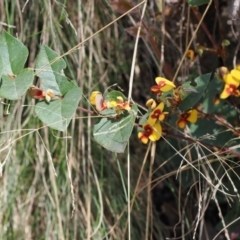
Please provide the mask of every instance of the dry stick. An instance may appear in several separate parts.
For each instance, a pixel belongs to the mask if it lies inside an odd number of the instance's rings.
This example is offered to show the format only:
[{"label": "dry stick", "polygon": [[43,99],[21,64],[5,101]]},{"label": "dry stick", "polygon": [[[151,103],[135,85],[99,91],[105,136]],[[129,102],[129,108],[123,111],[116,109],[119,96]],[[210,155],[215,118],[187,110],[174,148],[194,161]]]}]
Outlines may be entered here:
[{"label": "dry stick", "polygon": [[145,3],[143,7],[142,13],[138,29],[138,31],[136,36],[136,40],[134,48],[133,57],[132,61],[130,77],[129,82],[128,100],[128,102],[130,102],[132,94],[133,81],[134,75],[134,71],[135,67],[136,59],[138,44],[138,43],[140,36],[141,29],[143,18],[145,14],[147,4],[147,0],[144,1]]},{"label": "dry stick", "polygon": [[218,215],[221,220],[222,224],[224,228],[225,236],[227,240],[230,240],[230,238],[228,230],[225,223],[224,218],[222,214],[222,211],[220,207],[217,199],[215,197],[214,200],[218,210]]},{"label": "dry stick", "polygon": [[[212,179],[209,179],[201,172],[187,159],[180,153],[178,155],[184,159],[185,161],[186,162],[201,175],[209,184],[211,186],[215,189],[217,188],[214,185],[211,180]],[[176,148],[164,137],[162,135],[162,137],[169,145],[175,152],[178,152]],[[217,189],[220,192],[224,193],[226,195],[230,195],[228,194],[223,190],[221,190]]]},{"label": "dry stick", "polygon": [[[65,239],[63,227],[62,214],[61,216],[60,206],[60,202],[58,196],[58,190],[57,186],[55,173],[49,169],[50,179],[51,183],[52,183],[54,199],[55,199],[56,209],[57,217],[58,221],[59,235],[60,239],[63,240]],[[48,154],[47,155],[48,161],[51,163],[49,164],[53,164],[53,161],[50,152],[47,151]],[[48,144],[49,147],[49,142],[47,136],[47,134],[45,134],[45,140],[44,142]]]},{"label": "dry stick", "polygon": [[[93,161],[91,161],[91,165],[90,166],[90,162],[87,164],[89,164],[87,178],[87,225],[87,239],[90,240],[91,238],[91,212],[91,181],[90,176],[91,172],[90,167],[92,164],[92,168],[94,168]],[[88,90],[89,90],[91,86],[93,81],[92,76],[93,75],[92,73],[93,49],[93,39],[90,39],[89,42],[89,60],[88,79]],[[88,162],[91,158],[91,118],[90,114],[88,114],[87,127],[87,146],[88,144],[87,151],[87,160]],[[94,4],[91,4],[90,12],[89,14],[90,19],[94,17]],[[98,224],[99,222],[101,226],[102,220],[102,218],[100,218]],[[90,105],[88,105],[88,109],[90,110]]]},{"label": "dry stick", "polygon": [[43,71],[50,66],[56,62],[60,59],[70,54],[76,50],[85,43],[92,38],[101,32],[106,29],[113,24],[122,18],[126,15],[128,14],[140,6],[147,1],[145,0],[144,0],[138,4],[125,13],[120,16],[105,26],[95,33],[88,37],[84,40],[71,49],[65,53],[58,57],[57,57],[48,64],[43,67],[43,68],[38,71],[35,72],[34,76],[38,75],[39,73]]},{"label": "dry stick", "polygon": [[[161,59],[159,59],[160,61],[160,70],[159,74],[161,77],[162,73],[163,67],[164,60],[165,62],[164,55],[164,50],[165,34],[166,30],[165,29],[165,14],[162,14],[162,18],[161,31],[162,37],[161,46],[161,50],[159,58]],[[162,13],[164,13],[165,9],[165,4],[163,0],[161,5],[162,7]]]},{"label": "dry stick", "polygon": [[[183,26],[185,19],[184,14],[187,2],[184,1],[182,4],[181,17],[180,24],[180,28],[179,30],[181,35],[183,32]],[[183,44],[183,40],[181,36],[179,39],[180,54],[182,54]],[[186,27],[186,44],[187,46],[188,37],[188,33],[189,29],[190,28]],[[182,71],[181,75],[184,76],[186,76],[186,74],[184,70],[185,70],[185,66],[182,70]],[[189,19],[190,18],[187,18],[187,22]],[[188,26],[189,26],[189,24],[185,24]]]},{"label": "dry stick", "polygon": [[[136,190],[139,185],[140,181],[144,166],[146,162],[150,149],[150,143],[148,146],[147,152],[145,155],[143,164],[141,169],[140,172],[138,180],[136,186],[133,198],[132,199],[132,203],[131,207],[133,206],[136,195],[143,191],[148,185],[148,184],[145,185],[140,189],[138,191]],[[165,179],[176,174],[179,169],[171,172],[153,180],[152,183],[155,183],[156,181],[156,185],[152,185],[152,189],[158,184]],[[110,234],[117,225],[127,208],[126,206],[122,211],[118,217],[117,221],[114,224],[108,232],[107,234]],[[190,169],[192,167],[188,165],[186,165],[181,168],[181,171],[185,171]],[[213,160],[209,162],[214,162],[219,160]],[[202,165],[205,165],[207,163],[202,163]],[[185,235],[189,233],[190,231],[185,234]],[[229,194],[229,196],[234,196]],[[194,162],[191,162],[194,164],[195,160]],[[196,160],[197,161],[200,159]],[[163,163],[162,166],[164,165]],[[201,219],[203,216],[202,214],[202,216]]]},{"label": "dry stick", "polygon": [[216,11],[216,14],[219,25],[219,30],[221,38],[221,43],[224,39],[224,33],[222,24],[221,17],[219,13],[219,2],[218,0],[214,0],[215,7]]},{"label": "dry stick", "polygon": [[224,230],[226,229],[233,224],[239,220],[240,220],[240,217],[237,218],[231,222],[218,232],[212,240],[216,240],[219,235],[220,235],[222,231],[226,231]]},{"label": "dry stick", "polygon": [[[85,227],[85,234],[87,237],[90,232],[90,217],[91,217],[89,213],[90,209],[89,204],[88,183],[89,167],[89,163],[90,165],[89,159],[86,159],[86,148],[87,150],[86,143],[86,138],[84,134],[80,133],[84,131],[84,123],[82,118],[83,114],[81,111],[79,115],[80,116],[79,127],[78,132],[80,136],[81,141],[78,141],[78,149],[80,149],[79,157],[81,157],[81,161],[83,176],[82,176],[84,184],[86,187],[86,192],[84,192],[84,194],[81,206],[82,211],[86,211],[84,213],[85,220],[83,224]],[[83,11],[82,13],[81,9],[83,5],[82,1],[78,0],[77,3],[77,7],[78,13],[77,17],[78,21],[77,30],[77,35],[79,39],[79,41],[83,40],[85,37],[86,32],[84,30],[83,15]],[[79,58],[77,72],[77,76],[80,88],[84,91],[85,83],[82,76],[82,72],[80,68],[84,65],[84,63],[86,56],[85,48],[81,48],[80,50],[79,48],[77,53]],[[84,106],[83,105],[82,101],[80,101],[80,107]],[[75,221],[75,225],[77,229],[77,224]],[[89,14],[86,15],[89,16]]]},{"label": "dry stick", "polygon": [[176,79],[181,67],[186,56],[187,52],[191,45],[197,32],[198,31],[205,16],[208,10],[209,9],[212,2],[212,0],[210,0],[210,1],[201,19],[200,20],[198,25],[195,31],[194,32],[192,37],[189,43],[181,60],[175,74],[173,80],[171,81],[175,82]]},{"label": "dry stick", "polygon": [[[145,237],[146,240],[151,239],[153,238],[151,236],[149,239],[149,219],[151,219],[151,224],[152,222],[152,213],[151,208],[152,210],[151,192],[151,184],[153,165],[155,157],[156,151],[156,142],[153,142],[151,148],[151,155],[150,166],[148,180],[147,195],[148,199],[147,204],[146,224]],[[152,228],[152,223],[151,225],[151,230]]]},{"label": "dry stick", "polygon": [[90,158],[89,160],[92,166],[93,175],[95,180],[96,185],[99,197],[100,207],[99,205],[100,209],[100,212],[99,221],[97,225],[94,230],[88,238],[84,240],[88,240],[92,238],[99,230],[101,226],[103,217],[103,202],[101,188],[96,172],[95,168],[94,167],[92,156],[90,154]]},{"label": "dry stick", "polygon": [[[132,62],[131,69],[130,77],[129,82],[128,101],[130,103],[132,96],[133,80],[134,76],[134,72],[136,61],[137,52],[139,39],[140,38],[140,34],[143,18],[145,14],[147,4],[147,0],[144,0],[145,4],[144,4],[140,21],[136,38],[134,49]],[[128,145],[128,151],[127,160],[128,170],[127,174],[128,174],[127,178],[128,184],[128,239],[130,240],[131,238],[131,198],[130,194],[131,189],[130,178],[130,155],[129,142]]]},{"label": "dry stick", "polygon": [[233,63],[234,69],[236,66],[236,64],[237,54],[239,50],[240,46],[240,35],[238,32],[238,43],[236,48],[234,52]]},{"label": "dry stick", "polygon": [[[140,171],[138,179],[136,185],[133,195],[131,202],[130,211],[130,213],[133,207],[134,201],[137,195],[137,193],[140,193],[136,191],[138,190],[137,189],[140,183],[141,178],[143,173],[144,167],[146,163],[151,147],[151,143],[152,145],[151,141],[148,145],[148,147],[144,157],[142,165]],[[123,212],[121,213],[121,217],[122,216],[125,210],[123,210]],[[126,227],[128,226],[125,226],[124,232],[126,231]],[[113,227],[117,226],[116,225],[115,223]]]},{"label": "dry stick", "polygon": [[0,25],[7,26],[9,28],[16,28],[16,26],[7,24],[8,23],[0,22]]},{"label": "dry stick", "polygon": [[[204,22],[201,22],[201,24],[200,24],[204,31],[207,36],[211,42],[213,46],[216,50],[219,49],[218,45],[215,40],[212,36],[205,24]],[[196,17],[199,22],[202,20],[203,21],[204,15],[201,19],[201,16],[198,11],[194,8],[193,9],[193,13],[194,13]]]},{"label": "dry stick", "polygon": [[[238,0],[232,0],[230,3],[230,14],[232,18],[232,22],[235,21],[238,31],[238,37],[236,36],[234,32],[233,31],[234,35],[238,41],[238,44],[235,50],[233,60],[233,65],[235,69],[236,65],[236,62],[237,54],[239,50],[240,46],[240,42],[239,25],[240,27],[239,20],[239,15],[240,1]],[[233,23],[231,26],[233,30]]]}]

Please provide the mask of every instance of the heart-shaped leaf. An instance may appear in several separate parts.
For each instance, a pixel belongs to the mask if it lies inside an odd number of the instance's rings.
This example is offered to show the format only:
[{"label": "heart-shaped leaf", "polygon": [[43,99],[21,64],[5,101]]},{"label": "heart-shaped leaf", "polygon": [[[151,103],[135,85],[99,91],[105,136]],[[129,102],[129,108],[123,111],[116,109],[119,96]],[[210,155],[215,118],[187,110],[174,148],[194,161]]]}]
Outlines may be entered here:
[{"label": "heart-shaped leaf", "polygon": [[127,113],[123,115],[120,115],[119,118],[102,118],[99,123],[94,126],[93,133],[94,139],[102,146],[108,150],[118,153],[123,153],[127,144],[128,141],[131,135],[133,128],[138,109],[136,105],[133,105],[131,110]]},{"label": "heart-shaped leaf", "polygon": [[206,89],[211,78],[212,73],[208,73],[200,76],[195,79],[194,82],[188,81],[186,82],[182,85],[183,89],[189,89],[193,88],[195,90],[193,91],[186,92],[185,95],[182,100],[178,107],[179,107],[180,110],[185,111],[195,106],[195,104],[197,104],[203,95]]},{"label": "heart-shaped leaf", "polygon": [[72,87],[64,96],[63,98],[58,100],[54,100],[48,103],[44,101],[38,102],[35,107],[35,111],[40,120],[48,126],[54,129],[61,131],[65,131],[67,128],[75,112],[79,102],[81,98],[81,89],[76,86],[72,83],[71,82]]},{"label": "heart-shaped leaf", "polygon": [[5,31],[4,30],[0,36],[0,55],[1,55],[4,68],[3,69],[3,75],[14,74],[18,74],[23,68],[27,59],[28,55],[28,50],[20,41],[9,34]]},{"label": "heart-shaped leaf", "polygon": [[39,54],[38,54],[36,62],[37,76],[38,76],[42,79],[41,88],[44,90],[51,89],[54,93],[55,95],[60,96],[65,95],[65,93],[69,90],[69,86],[68,84],[69,82],[65,76],[62,70],[66,67],[66,63],[65,62],[62,58],[59,58],[55,63],[51,64],[52,61],[59,57],[59,55],[54,51],[48,47],[44,45],[43,45],[40,50]]},{"label": "heart-shaped leaf", "polygon": [[2,75],[2,78],[0,82],[0,97],[3,97],[10,100],[16,100],[20,98],[21,96],[25,94],[28,89],[32,84],[33,83],[34,75],[33,71],[28,69],[24,69],[17,75]]}]

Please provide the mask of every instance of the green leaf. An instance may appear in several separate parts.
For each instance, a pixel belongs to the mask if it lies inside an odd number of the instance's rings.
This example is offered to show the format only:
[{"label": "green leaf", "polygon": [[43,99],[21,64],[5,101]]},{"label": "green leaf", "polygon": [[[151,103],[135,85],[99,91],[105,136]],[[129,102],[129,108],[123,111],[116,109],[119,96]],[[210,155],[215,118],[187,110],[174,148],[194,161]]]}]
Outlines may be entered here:
[{"label": "green leaf", "polygon": [[55,100],[52,101],[48,103],[44,101],[42,101],[38,102],[35,107],[35,111],[40,120],[48,126],[54,129],[61,131],[65,131],[67,128],[77,108],[79,102],[81,98],[81,89],[79,88],[73,84],[71,84],[72,88],[64,95],[63,99]]},{"label": "green leaf", "polygon": [[0,56],[0,79],[1,79],[3,71],[4,66],[3,65],[3,61],[1,55]]},{"label": "green leaf", "polygon": [[46,91],[46,90],[51,89],[54,93],[55,95],[60,96],[64,95],[69,89],[69,82],[65,76],[62,70],[66,67],[66,65],[65,61],[61,58],[54,63],[50,65],[51,62],[59,56],[57,53],[48,47],[44,45],[43,45],[40,50],[39,54],[38,54],[36,62],[37,76],[39,76],[42,80],[42,86],[41,84],[42,89]]},{"label": "green leaf", "polygon": [[217,98],[219,98],[219,96],[224,87],[224,82],[216,77],[214,77],[209,83],[209,84],[206,90],[206,93],[203,100],[203,111],[209,114],[210,113],[214,113],[219,112],[220,114],[222,109],[221,109],[224,102],[223,100],[220,100],[219,104],[214,104],[214,100]]},{"label": "green leaf", "polygon": [[116,97],[122,97],[125,102],[127,100],[125,96],[122,92],[114,90],[111,91],[106,94],[106,97],[104,94],[104,100],[109,101],[118,101],[118,98]]},{"label": "green leaf", "polygon": [[3,31],[3,32],[0,36],[0,55],[1,55],[4,68],[3,69],[3,74],[6,75],[10,74],[10,75],[14,74],[18,74],[23,68],[26,62],[28,55],[28,49],[17,39],[5,31]]},{"label": "green leaf", "polygon": [[119,118],[102,118],[99,123],[94,126],[93,133],[94,139],[102,146],[108,150],[118,153],[123,153],[130,137],[132,132],[135,121],[136,116],[138,110],[136,105],[133,105],[131,110],[127,113],[123,115],[120,115]]},{"label": "green leaf", "polygon": [[212,74],[210,73],[199,76],[193,81],[195,82],[188,81],[186,82],[182,85],[183,89],[189,89],[194,88],[194,91],[186,92],[186,93],[178,107],[179,107],[180,110],[185,111],[196,105],[199,101],[203,95],[207,87],[210,80]]},{"label": "green leaf", "polygon": [[11,100],[15,100],[19,99],[22,95],[24,95],[30,86],[32,85],[34,77],[34,72],[31,70],[27,69],[23,69],[18,75],[14,76],[3,75],[1,80],[0,83],[0,97],[2,97]]},{"label": "green leaf", "polygon": [[189,5],[192,6],[197,6],[205,4],[207,4],[211,1],[209,0],[188,0]]},{"label": "green leaf", "polygon": [[228,147],[228,143],[234,143],[230,141],[234,138],[234,133],[230,131],[226,131],[226,127],[223,126],[216,123],[216,120],[212,119],[198,119],[197,123],[189,125],[191,132],[192,137],[197,138],[195,139],[200,139],[202,142],[210,144],[217,147]]}]

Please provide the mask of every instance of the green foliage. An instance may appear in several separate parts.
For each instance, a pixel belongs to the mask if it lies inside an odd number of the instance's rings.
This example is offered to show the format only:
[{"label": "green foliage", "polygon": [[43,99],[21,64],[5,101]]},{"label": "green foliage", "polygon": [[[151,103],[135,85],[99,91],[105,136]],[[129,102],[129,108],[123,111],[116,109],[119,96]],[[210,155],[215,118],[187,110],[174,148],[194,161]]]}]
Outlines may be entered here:
[{"label": "green foliage", "polygon": [[0,84],[0,96],[10,100],[16,100],[20,98],[27,90],[32,84],[33,80],[33,71],[28,69],[23,69],[23,68],[28,56],[28,50],[20,41],[4,31],[0,36],[0,79],[1,77]]},{"label": "green foliage", "polygon": [[179,105],[179,109],[180,109],[183,111],[185,111],[195,106],[199,101],[202,97],[205,91],[206,90],[211,77],[211,73],[210,73],[197,77],[193,82],[191,81],[186,81],[182,86],[184,92],[185,90],[185,93],[183,97],[182,96],[182,100]]},{"label": "green foliage", "polygon": [[1,79],[3,71],[3,61],[1,55],[0,56],[0,79]]},{"label": "green foliage", "polygon": [[125,102],[127,100],[125,96],[122,92],[114,90],[111,90],[113,91],[108,92],[104,98],[106,101],[117,101],[118,99],[118,97],[122,97]]},{"label": "green foliage", "polygon": [[34,74],[32,70],[28,69],[24,69],[18,73],[15,77],[15,75],[11,77],[7,75],[2,75],[2,78],[0,88],[0,97],[2,97],[11,100],[16,100],[20,98],[21,98],[21,96],[25,94],[27,90],[32,84],[34,78]]},{"label": "green foliage", "polygon": [[127,144],[128,141],[131,135],[137,114],[138,109],[136,105],[133,105],[131,110],[129,112],[122,115],[118,116],[115,118],[102,118],[99,123],[94,126],[93,133],[94,139],[102,146],[108,150],[118,153],[123,153]]},{"label": "green foliage", "polygon": [[207,4],[211,1],[209,0],[188,0],[189,5],[194,7],[195,6],[204,5],[202,4]]},{"label": "green foliage", "polygon": [[[209,13],[203,20],[207,27],[201,29],[201,34],[186,36],[187,30],[178,24],[179,18],[185,19],[196,28],[196,21],[188,16],[179,6],[179,1],[172,1],[168,7],[171,14],[164,14],[165,22],[159,13],[163,12],[161,1],[156,1],[150,9],[148,4],[140,34],[144,41],[140,41],[136,56],[135,75],[132,90],[134,103],[131,110],[123,110],[112,107],[99,111],[89,111],[89,101],[82,102],[78,116],[67,130],[67,135],[58,131],[66,131],[81,99],[86,100],[91,90],[100,89],[104,91],[103,100],[107,102],[117,102],[120,96],[126,101],[126,97],[120,91],[110,91],[108,87],[115,83],[127,90],[133,50],[139,24],[133,26],[129,21],[119,19],[102,30],[99,30],[133,7],[127,0],[102,1],[97,8],[88,0],[80,10],[77,1],[65,0],[63,4],[55,0],[48,4],[43,4],[37,1],[28,1],[25,10],[19,11],[21,4],[3,0],[3,11],[0,28],[7,28],[27,45],[30,53],[29,64],[35,69],[30,69],[25,66],[28,55],[27,48],[16,38],[4,31],[0,37],[1,41],[0,62],[0,95],[2,108],[9,108],[9,115],[5,116],[1,110],[0,149],[0,180],[2,185],[0,197],[0,223],[2,227],[0,238],[19,239],[127,239],[127,229],[131,230],[132,239],[164,239],[172,237],[192,239],[196,229],[196,239],[203,238],[213,239],[212,235],[208,237],[208,229],[222,231],[224,224],[217,224],[225,221],[225,225],[237,218],[236,212],[239,206],[237,195],[239,180],[239,98],[233,94],[226,99],[219,98],[225,84],[222,79],[211,77],[211,73],[198,76],[195,70],[206,72],[205,54],[199,55],[200,61],[185,61],[179,66],[180,72],[174,72],[182,56],[176,52],[183,53],[191,37],[203,45],[216,59],[221,51],[226,50],[226,62],[232,62],[230,50],[223,48],[227,45],[218,45],[224,39],[213,39],[220,35],[217,27],[214,32],[210,28],[204,38],[204,32],[208,27]],[[144,101],[151,96],[150,91],[156,72],[162,72],[171,82],[174,75],[188,81],[156,98],[156,106],[163,101],[166,118],[158,120],[162,127],[162,136],[155,144],[143,145],[133,130],[137,125],[139,133],[155,109],[151,106],[145,111]],[[199,116],[195,123],[188,121],[185,129],[179,129],[176,123],[180,117],[189,113],[193,107]],[[218,1],[212,1],[212,6],[218,14],[216,20],[228,37],[233,34],[222,23],[227,22],[218,10],[222,6],[217,7]],[[31,95],[35,100],[23,96],[34,82],[38,86],[34,89],[43,95]],[[163,24],[168,22],[165,27],[171,38],[171,42],[165,41],[159,33]],[[130,13],[134,22],[139,22],[139,12],[143,10],[142,5]],[[188,0],[192,7],[210,2],[201,0]],[[236,221],[236,225],[227,227],[229,234],[233,235],[238,226]],[[216,215],[213,222],[218,226],[209,226],[209,215]],[[131,205],[131,222],[128,221],[128,201]],[[63,54],[72,49],[70,56],[63,59],[59,54]],[[216,207],[213,201],[220,202],[217,208],[218,214],[211,214]],[[45,95],[50,89],[55,95],[49,99]],[[161,46],[164,46],[164,63],[160,63],[162,51]],[[123,154],[129,141],[128,158]],[[84,46],[72,48],[85,39]],[[231,203],[231,212],[224,206],[227,202]],[[201,19],[202,9],[195,8]],[[127,172],[132,175],[128,186]],[[213,66],[209,66],[209,72],[215,70]],[[133,131],[133,141],[128,140]],[[182,101],[177,101],[178,93]],[[88,134],[93,130],[93,138]],[[170,223],[167,227],[163,219]],[[184,215],[184,221],[178,222]],[[203,234],[200,229],[207,229]],[[73,26],[81,26],[75,30]],[[83,86],[83,91],[77,86]],[[218,209],[223,209],[222,215]],[[91,122],[98,122],[95,126]]]},{"label": "green foliage", "polygon": [[203,102],[202,101],[204,111],[210,114],[211,113],[220,113],[224,102],[222,99],[219,104],[214,104],[214,102],[217,98],[222,90],[223,86],[223,81],[222,81],[215,76],[210,80],[208,85],[206,89],[206,91],[204,95]]},{"label": "green foliage", "polygon": [[[61,58],[59,58],[57,53],[48,47],[44,45],[41,48],[36,61],[36,70],[37,76],[41,78],[41,82],[42,92],[50,90],[53,92],[56,97],[50,101],[39,101],[35,107],[35,111],[40,120],[48,126],[54,129],[62,131],[66,130],[76,110],[81,97],[81,89],[76,86],[73,82],[68,81],[63,72],[63,70],[66,66],[65,61]],[[33,82],[34,76],[33,70],[27,69],[23,69],[28,56],[28,50],[20,41],[4,31],[3,32],[0,37],[0,75],[1,79],[0,86],[0,96],[10,100],[16,100],[20,98],[24,95]],[[55,64],[50,62],[56,60]]]},{"label": "green foliage", "polygon": [[[47,46],[43,45],[40,50],[39,55],[38,53],[36,64],[37,74],[42,80],[42,86],[43,90],[51,89],[58,98],[49,103],[44,101],[39,102],[36,104],[35,111],[38,117],[46,124],[50,127],[60,131],[64,131],[68,126],[81,98],[81,90],[74,83],[67,80],[63,73],[63,69],[67,66],[65,62],[62,58],[59,58],[58,54]],[[55,60],[57,60],[55,63],[50,63]]]},{"label": "green foliage", "polygon": [[17,75],[23,68],[26,62],[28,55],[28,50],[21,42],[21,41],[15,38],[11,35],[5,31],[4,30],[0,36],[0,52],[3,63],[3,75],[10,75],[14,74]]},{"label": "green foliage", "polygon": [[81,97],[81,90],[72,83],[71,82],[72,88],[68,90],[68,92],[64,95],[62,99],[53,100],[53,101],[49,103],[44,101],[41,101],[37,103],[35,107],[35,111],[40,120],[48,126],[54,129],[61,131],[65,131],[70,123],[71,119],[75,112]]},{"label": "green foliage", "polygon": [[[51,89],[54,93],[55,95],[60,96],[64,95],[72,86],[68,81],[63,72],[63,69],[66,68],[66,64],[64,60],[60,58],[58,54],[47,46],[43,45],[41,48],[36,60],[36,66],[37,76],[39,76],[42,80],[42,86],[43,90]],[[54,63],[50,63],[55,60],[56,62]]]}]

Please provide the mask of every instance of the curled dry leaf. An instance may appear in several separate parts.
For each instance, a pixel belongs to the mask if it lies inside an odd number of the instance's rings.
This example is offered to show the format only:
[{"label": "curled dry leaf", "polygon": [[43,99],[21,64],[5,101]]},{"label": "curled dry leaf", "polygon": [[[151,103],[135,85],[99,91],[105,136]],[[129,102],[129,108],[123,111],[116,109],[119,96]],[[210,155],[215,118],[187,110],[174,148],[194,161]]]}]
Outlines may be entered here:
[{"label": "curled dry leaf", "polygon": [[45,91],[33,85],[29,88],[28,92],[30,96],[31,97],[35,99],[41,100],[44,99],[48,102],[53,98],[55,97],[55,95],[52,90],[48,89],[49,90]]},{"label": "curled dry leaf", "polygon": [[113,0],[110,4],[113,10],[121,14],[125,13],[134,7],[134,6],[130,1],[126,0]]},{"label": "curled dry leaf", "polygon": [[[151,27],[147,29],[143,26],[142,27],[140,31],[140,37],[145,38],[149,37],[149,36],[153,37],[158,35],[158,31],[160,31],[155,28],[156,27]],[[137,36],[138,29],[139,27],[139,23],[134,26],[126,29],[125,29],[129,34],[135,37]]]},{"label": "curled dry leaf", "polygon": [[[134,26],[126,29],[126,30],[129,34],[135,37],[137,36],[138,28],[139,28],[139,24],[137,24]],[[148,33],[146,30],[147,29],[141,28],[140,33],[140,37],[147,37]]]},{"label": "curled dry leaf", "polygon": [[45,95],[44,97],[44,91],[41,89],[33,85],[29,88],[28,92],[30,96],[31,97],[35,99],[42,100],[40,99],[44,99]]}]

